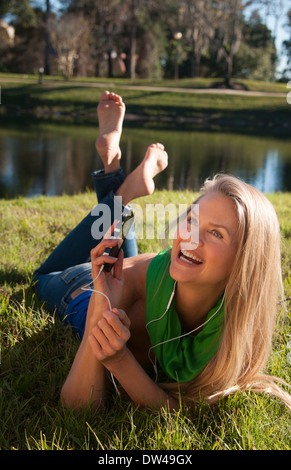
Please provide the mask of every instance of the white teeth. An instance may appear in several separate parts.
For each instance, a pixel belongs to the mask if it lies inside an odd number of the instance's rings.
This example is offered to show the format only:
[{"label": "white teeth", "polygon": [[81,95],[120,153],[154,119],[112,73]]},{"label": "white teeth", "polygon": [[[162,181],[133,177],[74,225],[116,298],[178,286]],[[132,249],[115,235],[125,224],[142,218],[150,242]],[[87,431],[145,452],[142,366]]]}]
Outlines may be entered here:
[{"label": "white teeth", "polygon": [[[198,258],[192,253],[186,250],[181,249],[181,251],[182,255],[187,256],[185,257],[190,258],[197,262],[202,263],[202,260]],[[191,262],[187,260],[184,259],[186,258],[183,258],[184,260],[189,262],[190,264]]]},{"label": "white teeth", "polygon": [[188,264],[192,264],[192,265],[194,264],[182,255],[182,257],[181,257],[183,260],[184,261],[188,263]]}]

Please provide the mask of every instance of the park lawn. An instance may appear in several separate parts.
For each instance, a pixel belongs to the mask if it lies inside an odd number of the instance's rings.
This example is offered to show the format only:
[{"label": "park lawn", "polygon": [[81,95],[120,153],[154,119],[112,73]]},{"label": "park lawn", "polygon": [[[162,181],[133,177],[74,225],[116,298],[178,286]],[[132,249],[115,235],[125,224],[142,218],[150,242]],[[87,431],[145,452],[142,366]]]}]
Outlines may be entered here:
[{"label": "park lawn", "polygon": [[[32,272],[54,247],[95,204],[94,194],[89,192],[72,196],[25,198],[0,201],[1,232],[0,313],[1,348],[0,381],[0,449],[97,450],[193,450],[237,450],[242,449],[257,450],[290,450],[290,411],[277,399],[270,396],[251,393],[237,394],[212,407],[202,404],[192,411],[186,409],[170,412],[166,408],[156,412],[139,409],[124,396],[114,397],[106,410],[98,415],[89,409],[83,412],[65,410],[59,403],[60,389],[68,372],[79,343],[69,327],[47,311],[34,294],[31,281]],[[288,311],[290,311],[291,285],[290,269],[291,261],[291,194],[279,193],[268,196],[276,208],[282,231],[282,261]],[[291,337],[290,317],[282,311],[279,316],[271,355],[267,369],[269,373],[289,381],[291,366],[287,359]],[[156,191],[153,195],[140,200],[140,204],[151,203],[190,203],[195,195],[188,191],[182,192]],[[138,240],[139,251],[157,251],[162,247],[159,239],[147,240]]]},{"label": "park lawn", "polygon": [[[54,81],[66,83],[70,86],[71,84],[80,82],[89,84],[92,83],[101,84],[106,83],[112,86],[124,85],[133,86],[147,86],[184,88],[201,89],[210,87],[215,83],[223,82],[223,79],[219,78],[181,78],[177,80],[171,79],[131,79],[123,77],[112,78],[100,77],[74,77],[69,81],[65,81],[63,76],[47,76],[43,75],[43,82],[50,82]],[[241,79],[232,79],[236,84],[240,84],[244,86],[247,91],[256,91],[274,93],[285,93],[288,85],[287,82],[276,82]],[[40,77],[36,74],[0,73],[0,79],[9,81],[9,78],[23,81],[24,82],[38,82]]]},{"label": "park lawn", "polygon": [[[288,91],[285,84],[268,84],[264,82],[250,82],[249,88],[255,91],[272,91],[276,90],[275,95],[259,96],[199,93],[195,94],[190,92],[191,82],[203,91],[210,83],[208,79],[201,79],[197,81],[183,80],[177,82],[171,81],[162,81],[160,85],[168,87],[175,86],[175,91],[169,90],[155,90],[150,88],[158,83],[140,80],[133,82],[134,88],[129,87],[133,84],[125,79],[104,80],[100,81],[89,79],[82,83],[75,80],[68,82],[57,80],[44,80],[43,84],[38,84],[37,80],[29,77],[21,82],[14,82],[2,74],[2,82],[0,75],[1,95],[0,120],[6,122],[10,120],[15,123],[24,118],[28,121],[34,118],[40,120],[74,124],[79,123],[96,125],[96,106],[103,90],[107,88],[121,94],[127,106],[126,118],[131,121],[126,125],[137,125],[138,121],[142,120],[144,126],[163,125],[186,129],[203,129],[238,130],[239,132],[285,136],[290,136],[290,107],[286,99]],[[183,92],[178,90],[179,86],[184,88]],[[147,82],[150,89],[144,88]],[[184,90],[189,88],[189,93]]]}]

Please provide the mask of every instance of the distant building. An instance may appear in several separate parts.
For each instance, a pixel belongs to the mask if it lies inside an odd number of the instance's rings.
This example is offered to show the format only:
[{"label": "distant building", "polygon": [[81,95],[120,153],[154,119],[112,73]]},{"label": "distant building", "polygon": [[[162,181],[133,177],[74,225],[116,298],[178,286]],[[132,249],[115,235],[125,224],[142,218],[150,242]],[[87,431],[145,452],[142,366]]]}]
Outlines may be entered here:
[{"label": "distant building", "polygon": [[0,19],[0,32],[2,33],[1,36],[6,32],[7,38],[7,43],[8,41],[10,45],[14,45],[15,33],[15,28],[7,23],[3,20]]}]

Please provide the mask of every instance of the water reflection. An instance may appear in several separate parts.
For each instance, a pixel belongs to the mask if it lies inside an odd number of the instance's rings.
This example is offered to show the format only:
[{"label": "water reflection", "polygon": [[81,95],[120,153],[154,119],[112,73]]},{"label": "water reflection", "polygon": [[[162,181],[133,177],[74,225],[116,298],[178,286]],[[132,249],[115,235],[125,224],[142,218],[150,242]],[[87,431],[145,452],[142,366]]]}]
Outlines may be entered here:
[{"label": "water reflection", "polygon": [[[266,193],[291,190],[291,150],[290,141],[228,134],[185,132],[137,130],[124,129],[121,145],[123,156],[122,162],[125,173],[130,172],[141,161],[147,147],[150,143],[158,141],[164,143],[169,155],[169,167],[155,179],[157,188],[198,190],[205,178],[221,171],[233,174],[242,178]],[[11,129],[0,130],[0,197],[10,198],[20,195],[26,196],[71,194],[92,188],[90,173],[102,167],[95,150],[96,129],[80,128],[40,127],[36,129],[22,128],[21,130]]]},{"label": "water reflection", "polygon": [[263,192],[267,192],[270,193],[278,191],[281,189],[283,181],[283,163],[280,158],[279,153],[277,149],[270,149],[267,153],[263,167],[262,167],[254,177],[253,184],[259,189]]}]

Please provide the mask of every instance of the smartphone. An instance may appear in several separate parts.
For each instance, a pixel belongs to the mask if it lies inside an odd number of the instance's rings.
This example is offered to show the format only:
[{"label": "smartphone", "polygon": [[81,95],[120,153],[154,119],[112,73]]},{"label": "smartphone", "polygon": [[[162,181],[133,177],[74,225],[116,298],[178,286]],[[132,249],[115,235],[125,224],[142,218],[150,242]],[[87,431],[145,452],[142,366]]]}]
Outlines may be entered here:
[{"label": "smartphone", "polygon": [[[130,230],[134,220],[134,214],[131,208],[125,207],[122,215],[122,219],[118,221],[115,227],[113,234],[111,238],[118,240],[118,244],[108,250],[104,251],[109,255],[117,258],[119,253],[126,238]],[[106,263],[104,265],[104,272],[110,272],[114,264]]]}]

